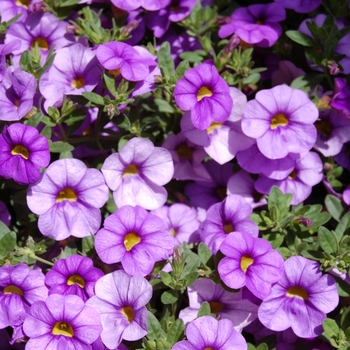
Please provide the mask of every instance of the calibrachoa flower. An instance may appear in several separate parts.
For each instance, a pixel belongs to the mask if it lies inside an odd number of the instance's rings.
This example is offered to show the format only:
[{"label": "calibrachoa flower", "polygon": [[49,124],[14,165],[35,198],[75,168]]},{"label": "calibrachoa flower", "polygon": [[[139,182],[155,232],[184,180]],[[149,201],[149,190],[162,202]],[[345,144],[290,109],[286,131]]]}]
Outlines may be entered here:
[{"label": "calibrachoa flower", "polygon": [[283,276],[273,287],[270,295],[262,303],[258,311],[258,315],[260,320],[266,327],[275,331],[282,331],[291,327],[296,335],[302,338],[311,338],[316,337],[323,332],[322,323],[328,313],[335,309],[339,302],[339,298],[334,278],[329,275],[322,275],[318,263],[304,258],[300,256],[293,256],[286,260],[285,265],[285,271]]},{"label": "calibrachoa flower", "polygon": [[185,72],[184,78],[182,78],[176,83],[174,91],[174,97],[178,106],[185,111],[191,111],[191,119],[194,126],[201,130],[205,130],[214,122],[221,123],[228,119],[232,110],[233,104],[228,84],[224,80],[219,74],[212,62],[205,62]]},{"label": "calibrachoa flower", "polygon": [[64,296],[56,294],[52,294],[44,301],[39,301],[33,304],[28,315],[25,320],[23,325],[24,333],[30,338],[26,346],[26,350],[43,350],[50,349],[54,350],[69,349],[77,349],[92,350],[91,344],[98,338],[102,330],[101,322],[98,312],[92,307],[85,305],[82,299],[74,295],[68,295]]},{"label": "calibrachoa flower", "polygon": [[19,18],[22,20],[25,18],[28,12],[28,7],[32,4],[34,4],[42,0],[1,0],[0,2],[0,6],[1,20],[6,22],[10,20],[19,14],[23,15]]},{"label": "calibrachoa flower", "polygon": [[289,153],[300,153],[311,150],[316,140],[317,134],[316,128],[313,123],[318,119],[318,109],[303,91],[297,89],[293,89],[285,85],[281,85],[271,89],[259,91],[256,95],[255,100],[249,101],[244,110],[242,121],[242,130],[248,136],[257,139],[257,145],[259,149],[267,158],[274,159],[284,158]]},{"label": "calibrachoa flower", "polygon": [[292,1],[286,0],[275,0],[275,2],[279,4],[288,9],[292,9],[296,12],[301,13],[307,13],[311,12],[316,9],[320,5],[322,0],[307,0],[309,1],[301,0],[296,0]]},{"label": "calibrachoa flower", "polygon": [[187,340],[180,341],[173,346],[171,350],[209,350],[213,349],[218,350],[247,350],[247,344],[243,336],[234,329],[231,321],[227,319],[217,320],[210,316],[203,316],[189,323],[186,329],[186,334]]},{"label": "calibrachoa flower", "polygon": [[167,6],[170,2],[172,0],[111,0],[114,6],[126,11],[131,11],[137,9],[141,7],[149,11],[156,11]]},{"label": "calibrachoa flower", "polygon": [[235,232],[228,235],[221,245],[220,250],[225,256],[220,262],[218,266],[218,270],[220,277],[227,286],[235,289],[239,289],[245,286],[257,297],[264,300],[271,292],[271,285],[278,281],[282,277],[284,262],[282,256],[272,248],[271,244],[264,239],[252,237],[252,235],[243,231],[241,232]]},{"label": "calibrachoa flower", "polygon": [[26,264],[21,263],[15,266],[7,265],[0,267],[0,329],[10,326],[17,326],[22,324],[28,312],[30,307],[34,302],[47,299],[48,291],[44,283],[45,276],[40,269],[31,270]]},{"label": "calibrachoa flower", "polygon": [[146,305],[150,300],[152,296],[152,286],[145,278],[137,276],[132,277],[123,271],[115,271],[98,280],[95,287],[96,295],[88,300],[87,305],[94,307],[100,313],[103,329],[101,336],[103,343],[110,349],[116,349],[123,339],[130,341],[141,339],[148,333],[147,324],[148,315]]},{"label": "calibrachoa flower", "polygon": [[166,230],[163,220],[156,216],[149,213],[140,206],[133,207],[129,206],[124,206],[108,217],[104,222],[104,228],[98,231],[95,240],[95,248],[99,256],[104,263],[111,264],[121,262],[124,269],[127,273],[133,276],[145,276],[151,272],[155,262],[167,259],[172,253],[174,245],[174,240],[169,231]]},{"label": "calibrachoa flower", "polygon": [[1,221],[6,225],[8,226],[9,225],[11,220],[11,216],[4,202],[0,201],[0,221]]},{"label": "calibrachoa flower", "polygon": [[49,288],[49,295],[53,294],[70,295],[78,295],[84,302],[95,294],[94,291],[95,282],[104,275],[100,269],[93,267],[93,262],[90,258],[77,255],[72,255],[64,259],[57,260],[51,270],[46,274],[45,283]]},{"label": "calibrachoa flower", "polygon": [[162,186],[169,182],[172,178],[174,171],[173,161],[170,152],[164,148],[155,147],[151,141],[143,138],[133,138],[125,144],[119,153],[114,153],[107,158],[104,163],[101,170],[105,178],[106,183],[113,192],[114,200],[118,208],[124,205],[139,205],[146,209],[155,209],[161,207],[165,202],[167,198],[167,192]]},{"label": "calibrachoa flower", "polygon": [[346,82],[346,80],[342,78],[336,78],[334,81],[334,94],[332,98],[332,100],[330,104],[333,108],[337,110],[342,117],[348,121],[350,121],[350,102],[349,104],[350,89]]},{"label": "calibrachoa flower", "polygon": [[40,169],[48,166],[50,159],[50,154],[48,141],[46,137],[40,135],[37,129],[33,127],[18,123],[16,123],[9,126],[5,126],[1,135],[0,136],[0,176],[7,178],[13,178],[17,183],[24,184],[32,184],[39,180],[40,176]]},{"label": "calibrachoa flower", "polygon": [[84,163],[77,159],[61,159],[54,162],[50,165],[42,176],[39,182],[29,187],[27,195],[27,203],[30,210],[39,216],[38,223],[39,230],[43,235],[51,237],[57,240],[63,240],[71,235],[80,238],[91,235],[99,229],[101,222],[101,214],[99,209],[107,202],[109,194],[108,188],[105,183],[102,174],[96,169],[88,169]]}]

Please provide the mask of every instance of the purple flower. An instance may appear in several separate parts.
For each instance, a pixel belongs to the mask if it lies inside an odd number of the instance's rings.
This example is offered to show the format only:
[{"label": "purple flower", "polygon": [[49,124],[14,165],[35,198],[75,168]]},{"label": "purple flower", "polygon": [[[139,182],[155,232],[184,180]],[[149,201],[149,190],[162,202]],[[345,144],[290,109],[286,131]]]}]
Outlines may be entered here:
[{"label": "purple flower", "polygon": [[247,8],[239,8],[235,10],[231,16],[231,22],[222,26],[219,31],[220,38],[224,38],[234,33],[243,41],[250,44],[257,44],[261,47],[270,47],[274,45],[282,33],[281,25],[278,23],[284,20],[286,16],[285,10],[281,5],[274,3],[268,4],[260,4],[248,6]]},{"label": "purple flower", "polygon": [[225,291],[223,287],[219,284],[215,284],[209,279],[201,279],[195,281],[192,285],[188,287],[189,307],[181,310],[179,316],[186,324],[194,320],[197,316],[199,310],[202,303],[208,302],[212,313],[221,319],[229,319],[233,324],[234,329],[239,332],[257,318],[257,313],[258,307],[248,300],[242,298],[242,291],[235,293]]},{"label": "purple flower", "polygon": [[61,159],[54,162],[50,165],[42,176],[39,182],[29,187],[27,195],[27,203],[30,210],[39,216],[38,223],[39,230],[43,235],[51,237],[57,240],[63,240],[71,235],[77,237],[84,237],[93,234],[99,229],[101,222],[101,214],[99,209],[107,202],[109,194],[108,188],[105,183],[102,174],[96,169],[88,169],[84,163],[77,159]]},{"label": "purple flower", "polygon": [[7,121],[16,121],[22,118],[32,109],[34,96],[36,92],[36,80],[34,76],[29,73],[25,72],[18,68],[14,71],[14,67],[8,67],[4,77],[0,86],[0,105],[1,111],[0,120]]},{"label": "purple flower", "polygon": [[102,261],[108,264],[120,262],[127,273],[133,276],[145,276],[151,272],[155,262],[164,260],[172,253],[174,245],[174,240],[169,231],[166,230],[163,220],[156,216],[149,213],[140,206],[133,207],[129,206],[125,206],[120,208],[114,213],[109,216],[104,222],[104,228],[98,231],[95,241],[95,248]]},{"label": "purple flower", "polygon": [[153,58],[142,55],[135,49],[131,46],[125,43],[112,41],[98,46],[96,53],[96,57],[102,66],[112,72],[116,76],[121,75],[125,79],[131,81],[142,81],[149,75],[150,71],[149,67],[156,65]]},{"label": "purple flower", "polygon": [[6,22],[8,21],[17,15],[22,13],[22,15],[19,20],[23,21],[24,20],[28,12],[28,8],[30,5],[40,1],[42,0],[1,0],[0,2],[0,6],[1,20]]},{"label": "purple flower", "polygon": [[100,313],[103,329],[101,336],[102,341],[109,349],[113,349],[117,347],[123,339],[130,341],[138,340],[145,336],[148,332],[147,325],[147,309],[145,306],[150,300],[152,296],[152,286],[145,278],[137,276],[132,277],[123,271],[115,271],[103,277],[97,282],[95,287],[96,295],[87,301],[87,305],[94,307]]},{"label": "purple flower", "polygon": [[316,9],[320,5],[322,0],[307,0],[309,1],[301,0],[296,0],[292,1],[286,0],[275,0],[275,2],[281,5],[285,8],[289,9],[293,9],[295,12],[302,13],[307,13],[311,12]]},{"label": "purple flower", "polygon": [[125,144],[119,153],[114,153],[107,158],[104,163],[101,170],[105,178],[106,183],[113,192],[114,200],[118,207],[125,205],[139,205],[146,209],[155,209],[161,207],[165,202],[167,198],[167,192],[162,186],[169,182],[172,178],[174,172],[174,168],[171,155],[168,150],[160,147],[155,147],[151,141],[143,138],[133,138]]},{"label": "purple flower", "polygon": [[95,282],[104,275],[100,269],[93,267],[93,262],[90,258],[77,255],[72,255],[64,259],[57,260],[51,270],[46,274],[45,283],[49,288],[49,295],[53,294],[70,295],[78,295],[84,302],[95,294],[94,291]]},{"label": "purple flower", "polygon": [[4,202],[0,201],[0,221],[1,221],[7,226],[9,226],[11,220],[11,216]]},{"label": "purple flower", "polygon": [[33,127],[18,123],[16,123],[9,126],[5,126],[1,135],[0,136],[0,176],[7,178],[13,178],[17,183],[24,184],[32,184],[39,180],[40,176],[40,169],[48,166],[50,159],[50,155],[48,141],[44,136],[39,135],[37,129]]},{"label": "purple flower", "polygon": [[217,320],[210,316],[203,316],[189,323],[186,329],[186,336],[187,340],[180,341],[173,346],[171,350],[201,350],[205,349],[226,350],[247,350],[247,344],[243,336],[234,329],[231,321],[227,319]]},{"label": "purple flower", "polygon": [[323,332],[322,323],[328,313],[335,309],[339,301],[339,297],[334,278],[329,275],[322,275],[317,262],[308,260],[300,256],[293,256],[286,260],[285,265],[285,271],[283,276],[273,287],[270,295],[262,303],[258,311],[259,320],[268,328],[277,331],[283,331],[290,327],[298,337],[305,338],[311,338],[319,336]]},{"label": "purple flower", "polygon": [[257,297],[264,300],[271,292],[271,285],[278,281],[281,277],[283,273],[283,266],[284,262],[282,256],[272,248],[271,244],[263,239],[259,238],[254,238],[251,234],[241,231],[228,235],[221,245],[219,250],[226,256],[220,262],[218,266],[218,270],[220,277],[227,286],[235,289],[239,289],[245,286]]},{"label": "purple flower", "polygon": [[350,105],[349,101],[350,93],[350,89],[346,82],[346,80],[342,78],[335,78],[334,81],[334,94],[332,100],[330,104],[333,108],[337,110],[342,117],[348,121],[350,121]]},{"label": "purple flower", "polygon": [[87,306],[84,303],[78,296],[72,295],[63,296],[56,294],[52,294],[45,301],[39,301],[33,304],[27,317],[24,322],[23,328],[26,335],[30,338],[26,346],[26,350],[43,350],[50,349],[54,350],[69,349],[81,349],[92,350],[91,345],[98,337],[102,330],[100,318],[98,313],[93,307]]},{"label": "purple flower", "polygon": [[214,65],[210,62],[205,62],[185,72],[185,76],[176,83],[174,91],[174,97],[177,104],[183,111],[191,111],[191,119],[194,126],[201,130],[205,130],[210,126],[212,122],[216,122],[221,123],[228,119],[232,110],[233,102],[230,93],[229,86],[219,74]]},{"label": "purple flower", "polygon": [[256,238],[258,235],[258,227],[249,217],[252,213],[252,208],[242,196],[232,194],[226,197],[226,199],[220,203],[212,205],[207,212],[206,218],[200,225],[198,231],[200,238],[210,249],[215,255],[220,248],[221,244],[229,233],[238,231],[239,232],[247,232]]},{"label": "purple flower", "polygon": [[318,109],[303,91],[297,89],[293,89],[285,85],[281,85],[268,90],[261,90],[256,95],[255,100],[249,101],[245,108],[242,120],[242,130],[248,136],[257,139],[257,145],[259,149],[267,158],[274,159],[284,158],[289,153],[300,153],[311,150],[316,140],[317,134],[316,127],[312,124],[318,119]]},{"label": "purple flower", "polygon": [[121,9],[126,11],[130,11],[135,10],[141,7],[149,11],[156,11],[161,9],[165,7],[169,4],[171,0],[111,0],[112,4],[117,7]]},{"label": "purple flower", "polygon": [[278,70],[276,70],[272,73],[271,78],[272,82],[272,86],[275,86],[285,84],[290,85],[295,78],[305,75],[305,72],[301,69],[297,67],[291,61],[285,60],[283,60],[278,63]]},{"label": "purple flower", "polygon": [[45,276],[38,268],[31,270],[25,263],[21,263],[15,266],[7,265],[0,267],[0,329],[10,326],[18,326],[22,324],[32,304],[37,301],[46,299],[48,291],[44,283]]}]

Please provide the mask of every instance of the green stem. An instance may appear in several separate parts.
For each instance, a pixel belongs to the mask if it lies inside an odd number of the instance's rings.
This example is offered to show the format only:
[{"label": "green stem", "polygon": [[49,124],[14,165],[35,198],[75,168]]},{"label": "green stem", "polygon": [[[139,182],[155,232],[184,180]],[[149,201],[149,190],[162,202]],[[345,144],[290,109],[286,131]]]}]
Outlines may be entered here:
[{"label": "green stem", "polygon": [[49,262],[49,261],[39,257],[34,254],[30,254],[29,256],[34,259],[43,263],[50,266],[54,266],[55,265],[51,262]]}]

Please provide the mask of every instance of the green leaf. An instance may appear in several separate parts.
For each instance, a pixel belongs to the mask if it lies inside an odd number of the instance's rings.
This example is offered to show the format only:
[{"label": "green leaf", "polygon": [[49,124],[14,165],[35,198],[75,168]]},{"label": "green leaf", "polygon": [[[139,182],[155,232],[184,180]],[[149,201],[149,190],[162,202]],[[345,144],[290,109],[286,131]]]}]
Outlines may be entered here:
[{"label": "green leaf", "polygon": [[103,97],[95,93],[91,92],[82,92],[82,95],[88,100],[92,102],[97,105],[104,105],[104,101]]},{"label": "green leaf", "polygon": [[341,327],[345,332],[350,326],[350,308],[348,307],[344,312],[341,317],[341,323],[340,321]]},{"label": "green leaf", "polygon": [[185,72],[189,69],[189,62],[186,60],[183,61],[182,60],[176,69],[175,74],[177,80],[183,77]]},{"label": "green leaf", "polygon": [[50,152],[54,153],[58,153],[70,151],[74,150],[74,146],[70,145],[69,143],[61,141],[57,141],[50,144]]},{"label": "green leaf", "polygon": [[268,207],[270,212],[274,206],[276,211],[277,211],[277,215],[276,219],[281,219],[285,218],[288,213],[292,197],[290,194],[283,194],[283,192],[277,187],[275,186],[274,185],[270,191],[268,198]]},{"label": "green leaf", "polygon": [[324,259],[324,254],[322,252],[314,250],[302,250],[300,254],[306,258],[308,258],[312,260],[315,260],[320,261]]},{"label": "green leaf", "polygon": [[129,130],[131,126],[131,124],[128,118],[125,114],[121,114],[114,119],[114,123],[120,128],[124,129],[125,130]]},{"label": "green leaf", "polygon": [[323,326],[325,334],[331,338],[333,338],[337,336],[339,332],[339,328],[336,322],[332,319],[326,318],[323,322]]},{"label": "green leaf", "polygon": [[0,222],[0,238],[3,234],[4,235],[9,232],[10,232],[10,230],[1,220]]},{"label": "green leaf", "polygon": [[161,302],[166,305],[168,304],[172,304],[176,302],[178,298],[178,294],[177,291],[173,290],[168,290],[170,291],[165,291],[161,296]]},{"label": "green leaf", "polygon": [[174,113],[175,111],[175,109],[165,100],[157,98],[155,98],[154,101],[156,105],[157,105],[160,112],[167,113]]},{"label": "green leaf", "polygon": [[204,302],[200,307],[199,311],[198,312],[197,317],[208,316],[212,315],[211,314],[211,310],[210,305],[208,302]]},{"label": "green leaf", "polygon": [[191,272],[184,276],[185,283],[185,287],[187,287],[191,285],[195,282],[198,277],[198,272],[196,271],[192,272]]},{"label": "green leaf", "polygon": [[305,92],[308,92],[313,88],[320,84],[323,79],[324,79],[324,75],[323,74],[311,73],[312,74],[307,74],[303,76],[300,76],[294,79],[291,84],[290,87],[295,89],[299,89]]},{"label": "green leaf", "polygon": [[350,212],[348,212],[342,217],[334,232],[335,236],[336,235],[338,242],[340,242],[343,236],[346,236],[350,234]]},{"label": "green leaf", "polygon": [[288,30],[290,31],[286,31],[286,35],[293,41],[301,45],[306,46],[311,46],[309,47],[315,46],[315,44],[314,39],[313,39],[305,34],[302,33],[298,31],[292,30]]},{"label": "green leaf", "polygon": [[210,250],[205,244],[206,243],[201,242],[198,247],[198,255],[200,259],[204,266],[205,265],[208,263],[208,262],[213,256],[212,252]]},{"label": "green leaf", "polygon": [[170,274],[168,272],[162,271],[161,270],[160,275],[161,280],[165,285],[170,286],[171,284],[172,279]]},{"label": "green leaf", "polygon": [[262,343],[255,349],[258,350],[268,350],[269,349],[267,345],[268,344]]},{"label": "green leaf", "polygon": [[89,255],[87,254],[94,249],[94,236],[92,235],[90,236],[83,237],[82,242],[82,250],[85,255]]},{"label": "green leaf", "polygon": [[167,337],[167,342],[172,346],[178,341],[183,334],[185,328],[182,319],[177,319],[171,326],[168,332]]},{"label": "green leaf", "polygon": [[4,234],[2,232],[0,235],[0,258],[3,258],[13,251],[16,245],[16,233],[11,231]]},{"label": "green leaf", "polygon": [[40,135],[45,136],[47,139],[51,139],[52,130],[51,127],[50,127],[46,125],[40,133]]},{"label": "green leaf", "polygon": [[335,220],[340,221],[341,217],[347,212],[347,209],[340,199],[333,195],[328,195],[326,196],[325,201],[325,205],[328,211],[332,216]]},{"label": "green leaf", "polygon": [[180,54],[180,58],[183,60],[186,60],[192,63],[197,62],[199,63],[203,61],[205,56],[207,55],[206,51],[202,50],[196,50],[194,51],[188,52],[184,52]]},{"label": "green leaf", "polygon": [[162,328],[157,318],[149,311],[148,312],[148,318],[147,323],[148,331],[147,338],[151,340],[156,340],[160,338],[166,338],[166,334],[164,330]]},{"label": "green leaf", "polygon": [[105,73],[103,75],[104,82],[107,88],[114,97],[116,94],[116,85],[115,81],[113,77],[111,77]]},{"label": "green leaf", "polygon": [[170,51],[170,46],[169,42],[164,42],[161,46],[159,51],[158,52],[158,64],[162,72],[164,77],[167,79],[174,75],[174,62],[171,56]]},{"label": "green leaf", "polygon": [[327,253],[330,254],[336,254],[338,251],[338,243],[336,238],[334,234],[326,228],[322,226],[318,228],[318,236],[321,248]]}]

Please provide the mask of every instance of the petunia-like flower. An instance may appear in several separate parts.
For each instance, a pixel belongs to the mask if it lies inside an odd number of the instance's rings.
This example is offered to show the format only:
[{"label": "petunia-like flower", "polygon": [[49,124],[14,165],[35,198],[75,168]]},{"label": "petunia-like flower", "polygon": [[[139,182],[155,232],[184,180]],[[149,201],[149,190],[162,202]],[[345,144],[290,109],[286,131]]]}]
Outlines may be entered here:
[{"label": "petunia-like flower", "polygon": [[50,159],[50,155],[48,141],[46,137],[40,135],[37,129],[33,127],[18,123],[16,123],[9,126],[5,126],[1,135],[0,136],[0,176],[7,178],[13,178],[17,183],[24,184],[32,184],[39,180],[40,176],[40,169],[48,166]]},{"label": "petunia-like flower", "polygon": [[239,332],[257,318],[257,313],[258,307],[247,299],[243,299],[241,290],[236,293],[226,291],[220,284],[214,284],[214,282],[209,279],[201,279],[195,281],[192,285],[188,287],[189,307],[186,308],[180,311],[179,317],[187,324],[197,318],[198,312],[203,302],[208,302],[210,307],[210,311],[221,319],[229,319],[233,324],[234,329]]},{"label": "petunia-like flower", "polygon": [[194,126],[201,130],[205,130],[214,122],[221,123],[228,119],[232,110],[233,104],[228,84],[224,80],[219,74],[213,63],[208,61],[186,71],[184,77],[176,83],[174,91],[174,97],[177,104],[183,111],[191,111],[191,120]]},{"label": "petunia-like flower", "polygon": [[161,9],[167,6],[171,1],[172,0],[111,0],[112,4],[117,7],[123,10],[127,11],[131,11],[137,9],[141,7],[149,11],[156,11]]},{"label": "petunia-like flower", "polygon": [[240,232],[245,231],[255,237],[258,237],[258,227],[249,217],[252,213],[252,208],[241,196],[232,194],[226,197],[225,200],[219,203],[212,205],[207,212],[206,218],[200,225],[198,231],[200,238],[210,249],[215,255],[218,251],[222,243],[229,233],[238,231]]},{"label": "petunia-like flower", "polygon": [[332,100],[330,104],[333,108],[337,110],[342,117],[348,121],[350,121],[350,105],[349,101],[350,93],[350,89],[346,82],[346,80],[342,78],[335,78],[334,81],[334,94],[332,98]]},{"label": "petunia-like flower", "polygon": [[155,62],[153,58],[142,55],[135,49],[131,46],[125,43],[112,41],[98,46],[96,53],[97,59],[104,68],[109,70],[113,75],[118,76],[119,74],[125,79],[131,81],[142,81],[149,75],[150,71],[149,67],[156,66]]},{"label": "petunia-like flower", "polygon": [[270,3],[268,4],[258,4],[236,9],[231,16],[229,24],[224,24],[220,29],[218,34],[220,38],[224,38],[234,33],[243,41],[250,44],[256,44],[261,47],[270,47],[274,45],[282,33],[282,26],[278,23],[284,20],[286,16],[285,9],[280,5],[276,3]]},{"label": "petunia-like flower", "polygon": [[37,183],[29,187],[27,195],[27,203],[30,210],[39,216],[38,223],[39,230],[43,235],[51,237],[57,240],[63,240],[71,235],[77,237],[83,237],[88,236],[94,233],[99,229],[101,222],[101,214],[99,209],[107,202],[109,194],[108,188],[105,183],[102,174],[96,169],[88,169],[84,163],[77,159],[61,159],[54,162],[50,165]]},{"label": "petunia-like flower", "polygon": [[301,69],[295,66],[293,62],[287,60],[283,60],[278,63],[278,69],[274,71],[271,75],[271,80],[272,86],[275,86],[285,84],[290,85],[295,78],[305,75],[305,72]]},{"label": "petunia-like flower", "polygon": [[19,14],[23,15],[19,18],[22,22],[28,14],[28,7],[31,5],[41,1],[42,0],[3,0],[1,1],[0,2],[0,9],[1,17],[2,21],[8,21]]},{"label": "petunia-like flower", "polygon": [[1,221],[6,225],[8,226],[9,225],[11,220],[11,216],[4,202],[0,201],[0,221]]},{"label": "petunia-like flower", "polygon": [[310,0],[306,1],[302,0],[296,0],[292,1],[286,0],[275,0],[275,2],[279,4],[288,9],[292,9],[296,12],[301,13],[307,13],[311,12],[316,9],[320,5],[322,0]]},{"label": "petunia-like flower", "polygon": [[123,339],[130,341],[138,340],[145,336],[148,332],[147,325],[148,314],[145,306],[150,300],[152,296],[152,286],[145,278],[137,276],[132,277],[123,271],[115,271],[101,278],[96,284],[95,289],[96,295],[88,300],[87,305],[94,307],[100,313],[103,329],[101,337],[104,344],[110,349],[116,349]]},{"label": "petunia-like flower", "polygon": [[90,258],[77,255],[72,255],[64,259],[57,260],[51,270],[45,275],[45,283],[49,288],[49,295],[53,294],[70,295],[77,295],[85,302],[94,295],[94,288],[96,281],[104,275],[100,269],[93,267],[93,262]]},{"label": "petunia-like flower", "polygon": [[186,336],[187,340],[180,341],[173,346],[171,350],[201,350],[205,349],[226,350],[247,350],[247,344],[243,336],[234,329],[231,321],[227,319],[217,320],[210,316],[203,316],[189,323],[186,329]]},{"label": "petunia-like flower", "polygon": [[91,344],[99,337],[102,330],[101,321],[98,312],[92,307],[85,305],[82,299],[74,295],[68,295],[64,296],[56,294],[52,294],[44,301],[39,301],[33,304],[28,315],[25,320],[23,325],[24,333],[30,338],[26,346],[26,350],[41,350],[50,349],[54,350],[69,349],[77,349],[92,350]]},{"label": "petunia-like flower", "polygon": [[133,138],[125,144],[119,153],[114,153],[107,157],[101,169],[108,187],[113,191],[114,200],[118,208],[124,205],[139,205],[146,209],[156,209],[162,206],[165,202],[167,198],[167,192],[162,186],[169,182],[172,178],[174,171],[173,161],[170,152],[164,148],[155,147],[151,141],[143,138]]},{"label": "petunia-like flower", "polygon": [[227,236],[220,246],[220,250],[225,256],[220,262],[218,266],[218,270],[220,277],[226,285],[231,288],[238,289],[246,286],[257,298],[264,299],[271,293],[271,285],[278,281],[282,277],[284,262],[282,256],[276,251],[272,247],[270,243],[263,239],[254,237],[243,231],[241,232],[235,232]]},{"label": "petunia-like flower", "polygon": [[129,206],[124,206],[119,209],[108,217],[104,222],[104,228],[98,231],[95,240],[95,248],[102,261],[109,264],[121,262],[124,269],[127,273],[133,276],[145,276],[151,272],[155,262],[164,260],[172,253],[174,246],[174,240],[169,231],[166,230],[163,220],[156,216],[149,213],[140,206],[133,207]]},{"label": "petunia-like flower", "polygon": [[10,326],[18,326],[22,324],[28,312],[30,307],[34,302],[47,299],[48,291],[44,283],[45,276],[40,269],[35,269],[31,270],[26,264],[21,263],[15,266],[7,265],[0,267],[0,329]]},{"label": "petunia-like flower", "polygon": [[283,276],[273,287],[271,293],[263,302],[259,308],[258,313],[259,320],[268,328],[277,331],[283,331],[290,327],[298,337],[305,338],[313,338],[318,336],[323,332],[322,323],[328,313],[335,309],[339,301],[339,296],[337,292],[336,282],[332,276],[328,275],[322,275],[319,265],[316,261],[311,261],[300,256],[293,256],[285,261],[285,271]]},{"label": "petunia-like flower", "polygon": [[285,85],[281,85],[271,89],[259,91],[256,95],[255,100],[249,101],[245,108],[242,119],[242,130],[248,136],[257,139],[257,145],[259,149],[267,158],[274,159],[284,158],[289,153],[300,153],[308,151],[312,148],[316,140],[317,134],[316,128],[313,123],[318,119],[318,109],[303,91],[297,89],[293,89]]}]

